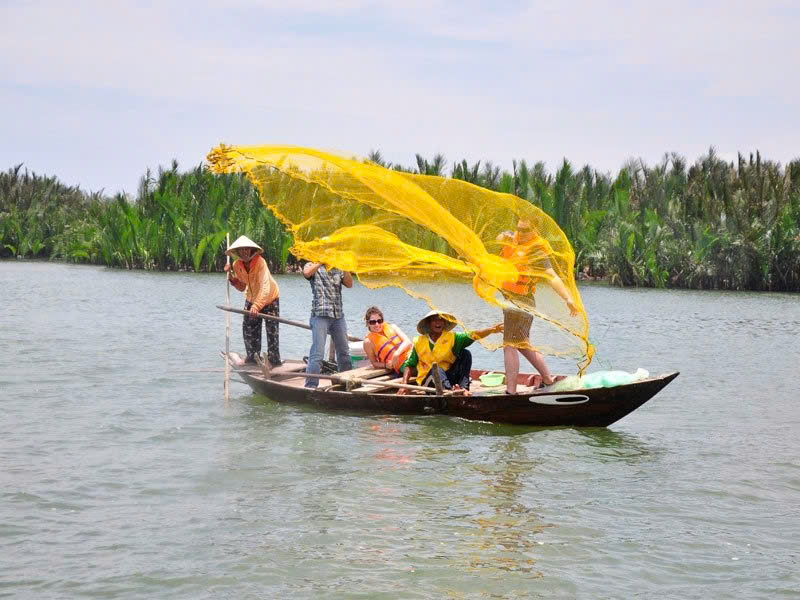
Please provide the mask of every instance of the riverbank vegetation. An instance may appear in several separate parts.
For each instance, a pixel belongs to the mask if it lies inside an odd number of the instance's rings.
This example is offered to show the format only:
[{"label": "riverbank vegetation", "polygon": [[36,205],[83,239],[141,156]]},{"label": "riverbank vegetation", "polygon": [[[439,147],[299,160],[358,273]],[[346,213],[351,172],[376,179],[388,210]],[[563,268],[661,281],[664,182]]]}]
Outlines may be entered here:
[{"label": "riverbank vegetation", "polygon": [[[673,152],[651,167],[640,160],[630,161],[614,176],[586,167],[575,169],[566,159],[553,174],[540,162],[514,161],[510,173],[488,162],[469,163],[464,160],[450,165],[441,154],[429,160],[417,155],[414,167],[388,164],[377,150],[368,158],[389,168],[462,179],[487,188],[516,194],[540,207],[557,221],[573,244],[579,276],[600,277],[616,285],[713,289],[800,291],[800,159],[785,165],[763,159],[758,152],[729,163],[721,159],[712,148],[692,164]],[[175,164],[144,176],[135,197],[106,197],[61,184],[56,178],[30,173],[20,165],[0,174],[0,257],[45,258],[140,269],[214,271],[222,268],[226,232],[247,235],[261,244],[273,272],[286,271],[292,238],[261,204],[253,187],[242,175],[214,175],[202,166],[181,173]]]},{"label": "riverbank vegetation", "polygon": [[182,173],[174,161],[169,169],[161,169],[154,175],[148,171],[141,180],[136,197],[132,199],[120,194],[110,198],[61,184],[56,178],[36,175],[17,166],[0,175],[0,257],[46,258],[105,265],[130,269],[211,271],[221,269],[225,261],[226,231],[237,236],[244,233],[261,244],[271,269],[277,272],[285,271],[291,239],[282,226],[261,204],[256,190],[243,175],[214,175],[201,166]]}]

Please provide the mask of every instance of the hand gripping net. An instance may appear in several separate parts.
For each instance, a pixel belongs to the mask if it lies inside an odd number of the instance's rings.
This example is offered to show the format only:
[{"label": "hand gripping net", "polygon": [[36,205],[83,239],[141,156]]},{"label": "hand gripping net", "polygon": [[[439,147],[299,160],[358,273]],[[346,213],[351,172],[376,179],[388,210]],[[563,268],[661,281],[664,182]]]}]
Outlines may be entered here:
[{"label": "hand gripping net", "polygon": [[[259,191],[262,202],[293,234],[292,254],[298,257],[351,271],[369,288],[397,286],[413,297],[424,299],[431,308],[452,313],[466,330],[480,329],[502,320],[501,308],[516,314],[503,340],[497,335],[480,341],[491,350],[506,344],[525,349],[532,346],[545,354],[574,358],[583,372],[595,351],[588,340],[588,319],[574,280],[574,253],[563,232],[549,216],[527,201],[513,195],[495,192],[460,180],[393,171],[364,160],[294,146],[217,146],[207,156],[214,173],[244,172]],[[572,317],[564,299],[567,294],[578,312]],[[529,342],[525,318],[535,317]]]}]

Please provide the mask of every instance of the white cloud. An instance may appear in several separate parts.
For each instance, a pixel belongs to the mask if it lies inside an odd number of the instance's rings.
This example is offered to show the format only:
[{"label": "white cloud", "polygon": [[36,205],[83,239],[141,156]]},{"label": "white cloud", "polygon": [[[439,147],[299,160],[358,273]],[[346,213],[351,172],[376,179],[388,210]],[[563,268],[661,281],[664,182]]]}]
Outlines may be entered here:
[{"label": "white cloud", "polygon": [[[800,99],[800,82],[790,75],[798,62],[798,12],[791,3],[722,3],[550,2],[510,4],[428,2],[386,3],[351,0],[336,2],[240,0],[227,3],[40,2],[6,3],[0,10],[0,77],[4,91],[2,129],[13,134],[0,151],[0,160],[17,163],[17,148],[28,148],[33,159],[48,157],[44,168],[59,176],[76,178],[89,187],[132,187],[145,167],[175,157],[194,165],[218,140],[233,143],[284,142],[337,148],[362,154],[378,146],[393,160],[411,164],[414,153],[445,152],[449,159],[490,159],[509,168],[511,158],[545,159],[553,169],[562,158],[615,170],[631,155],[653,160],[673,149],[692,158],[712,144],[731,152],[759,147],[765,155],[784,161],[796,155],[792,105]],[[54,150],[41,151],[55,131],[88,157],[66,174],[60,166],[74,163]],[[120,183],[103,177],[119,171],[117,159],[134,171]],[[110,143],[119,149],[113,156],[96,149]]]}]

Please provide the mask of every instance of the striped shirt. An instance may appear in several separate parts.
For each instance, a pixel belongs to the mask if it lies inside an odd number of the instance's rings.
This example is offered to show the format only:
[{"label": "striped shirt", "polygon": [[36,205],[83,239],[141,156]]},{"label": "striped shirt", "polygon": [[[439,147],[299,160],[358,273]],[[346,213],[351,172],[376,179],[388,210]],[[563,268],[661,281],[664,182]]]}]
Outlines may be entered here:
[{"label": "striped shirt", "polygon": [[309,279],[313,294],[311,316],[337,318],[344,317],[341,290],[344,274],[341,270],[334,268],[329,271],[321,265]]}]

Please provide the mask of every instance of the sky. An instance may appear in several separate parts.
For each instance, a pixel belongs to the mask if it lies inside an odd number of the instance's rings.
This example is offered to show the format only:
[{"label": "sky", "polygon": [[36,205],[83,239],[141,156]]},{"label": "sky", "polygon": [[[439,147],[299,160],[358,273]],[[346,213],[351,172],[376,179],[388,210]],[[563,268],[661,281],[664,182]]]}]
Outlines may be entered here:
[{"label": "sky", "polygon": [[566,157],[577,169],[587,164],[600,171],[615,173],[632,157],[654,164],[673,151],[693,162],[712,146],[727,160],[759,150],[764,157],[784,163],[800,157],[800,2],[786,0],[738,1],[596,1],[484,2],[327,0],[126,1],[122,0],[0,0],[0,170],[22,163],[29,171],[58,177],[63,183],[111,195],[122,191],[135,194],[141,175],[177,160],[182,170],[198,166],[214,145],[291,144],[364,156],[377,149],[390,161],[412,166],[418,153],[429,159],[441,152],[449,162],[487,160],[511,170],[512,160],[543,161],[552,173]]}]

